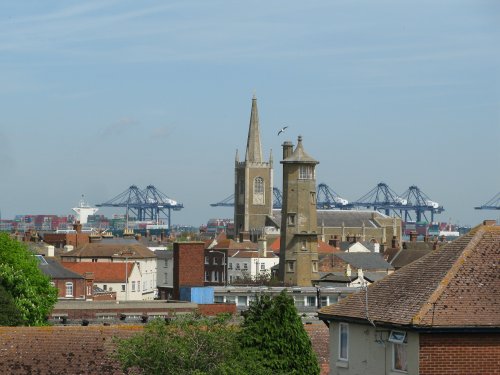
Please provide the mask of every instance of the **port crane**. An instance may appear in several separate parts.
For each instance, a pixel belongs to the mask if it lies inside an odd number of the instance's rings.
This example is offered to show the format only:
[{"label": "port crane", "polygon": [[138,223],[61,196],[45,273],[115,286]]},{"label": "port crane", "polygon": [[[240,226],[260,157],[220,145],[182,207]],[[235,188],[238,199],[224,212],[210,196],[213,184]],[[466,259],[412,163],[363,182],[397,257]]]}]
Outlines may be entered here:
[{"label": "port crane", "polygon": [[475,207],[475,209],[480,210],[500,210],[500,192],[499,192],[491,199],[482,205],[477,207]]},{"label": "port crane", "polygon": [[179,211],[184,207],[183,204],[172,199],[157,189],[152,185],[148,185],[143,191],[135,185],[131,185],[128,189],[111,199],[103,203],[96,204],[97,207],[115,207],[126,208],[126,218],[135,217],[140,221],[149,221],[159,222],[162,214],[167,221],[169,230],[171,227],[171,211]]},{"label": "port crane", "polygon": [[[232,194],[219,202],[210,204],[211,207],[234,207],[234,194]],[[274,187],[273,190],[273,209],[281,209],[282,205],[282,196],[281,192],[278,188]]]}]

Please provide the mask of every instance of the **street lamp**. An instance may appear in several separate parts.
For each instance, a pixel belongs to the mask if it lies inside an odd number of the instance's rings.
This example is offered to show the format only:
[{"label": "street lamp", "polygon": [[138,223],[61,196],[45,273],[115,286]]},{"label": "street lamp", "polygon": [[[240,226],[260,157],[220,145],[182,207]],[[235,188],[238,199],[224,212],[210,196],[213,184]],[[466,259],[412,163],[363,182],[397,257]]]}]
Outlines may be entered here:
[{"label": "street lamp", "polygon": [[125,301],[129,300],[128,299],[128,260],[129,256],[131,256],[135,255],[135,252],[133,251],[120,251],[118,255],[125,256],[125,265],[126,263],[125,272],[125,282],[126,280],[125,289]]},{"label": "street lamp", "polygon": [[224,285],[227,286],[227,279],[226,270],[227,264],[226,260],[227,256],[225,252],[214,250],[210,250],[209,253],[219,253],[223,255],[224,256],[223,261],[223,271]]}]

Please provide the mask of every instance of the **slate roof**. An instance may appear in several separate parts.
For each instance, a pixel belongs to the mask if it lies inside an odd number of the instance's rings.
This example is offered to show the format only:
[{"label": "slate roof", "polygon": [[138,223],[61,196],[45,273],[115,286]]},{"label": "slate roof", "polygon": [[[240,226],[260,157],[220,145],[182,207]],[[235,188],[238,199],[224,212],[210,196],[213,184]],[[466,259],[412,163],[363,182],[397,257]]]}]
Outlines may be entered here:
[{"label": "slate roof", "polygon": [[[374,219],[374,217],[379,218],[389,218],[385,215],[376,211],[362,210],[325,210],[317,209],[317,220],[318,232],[323,224],[326,227],[332,227],[341,228],[343,224],[347,228],[351,227],[356,228],[361,228],[364,222],[365,228],[379,228],[380,226]],[[273,210],[273,217],[277,223],[281,223],[281,210]]]},{"label": "slate roof", "polygon": [[94,282],[101,282],[124,283],[126,282],[125,272],[128,271],[128,277],[131,276],[135,263],[131,262],[127,263],[123,262],[118,263],[98,262],[65,262],[61,264],[67,269],[82,275],[88,272],[92,272],[94,275]]},{"label": "slate roof", "polygon": [[39,262],[38,266],[41,271],[52,279],[83,279],[82,274],[76,273],[62,266],[57,260],[44,257],[45,262]]},{"label": "slate roof", "polygon": [[349,296],[337,304],[322,308],[319,313],[321,318],[336,320],[353,320],[367,323],[366,309],[370,320],[377,324],[400,325],[416,328],[493,328],[500,329],[500,274],[499,270],[500,250],[500,225],[489,226],[483,225],[475,228],[467,234],[415,261],[368,287],[368,310],[365,306],[365,290]]},{"label": "slate roof", "polygon": [[389,270],[394,268],[393,266],[384,260],[380,253],[362,252],[356,252],[352,253],[338,252],[333,255],[341,259],[345,262],[357,268],[361,268],[364,270]]},{"label": "slate roof", "polygon": [[390,263],[394,266],[394,268],[398,269],[432,252],[432,250],[426,249],[401,249],[392,259]]},{"label": "slate roof", "polygon": [[172,259],[173,257],[173,251],[169,250],[157,250],[153,253],[155,253],[157,257],[157,259]]},{"label": "slate roof", "polygon": [[[60,255],[64,262],[64,257],[90,258],[107,257],[113,257],[122,252],[134,252],[134,255],[127,257],[131,259],[152,258],[156,257],[155,253],[139,242],[134,239],[113,239],[109,240],[103,239],[102,241],[94,243],[90,243],[71,251],[70,251]],[[122,258],[125,256],[118,256]]]}]

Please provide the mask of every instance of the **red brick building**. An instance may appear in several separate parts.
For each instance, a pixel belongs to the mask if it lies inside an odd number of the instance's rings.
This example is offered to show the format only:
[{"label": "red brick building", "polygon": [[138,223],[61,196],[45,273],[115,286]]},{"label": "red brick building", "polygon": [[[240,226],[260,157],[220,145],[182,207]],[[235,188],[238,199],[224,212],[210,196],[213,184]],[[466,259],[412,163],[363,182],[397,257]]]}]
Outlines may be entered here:
[{"label": "red brick building", "polygon": [[319,315],[330,327],[330,374],[362,374],[377,375],[398,373],[428,375],[445,375],[500,374],[500,227],[493,221],[486,221],[481,225],[473,228],[469,233],[417,260],[361,291],[353,294],[336,304],[321,309]]},{"label": "red brick building", "polygon": [[205,271],[205,242],[175,242],[173,250],[173,299],[178,300],[180,297],[180,287],[204,287]]}]

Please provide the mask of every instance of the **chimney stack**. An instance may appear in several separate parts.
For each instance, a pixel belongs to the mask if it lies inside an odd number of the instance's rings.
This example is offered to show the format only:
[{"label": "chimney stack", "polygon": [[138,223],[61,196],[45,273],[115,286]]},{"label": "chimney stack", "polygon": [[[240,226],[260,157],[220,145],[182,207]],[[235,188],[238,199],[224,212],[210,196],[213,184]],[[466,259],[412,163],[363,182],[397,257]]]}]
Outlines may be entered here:
[{"label": "chimney stack", "polygon": [[399,246],[397,239],[398,238],[394,235],[392,238],[391,247],[394,248],[398,248]]},{"label": "chimney stack", "polygon": [[411,231],[410,234],[410,242],[415,242],[417,241],[417,237],[418,235],[416,231]]},{"label": "chimney stack", "polygon": [[283,150],[283,160],[287,158],[292,155],[293,151],[293,146],[292,142],[288,141],[286,141],[282,144]]}]

